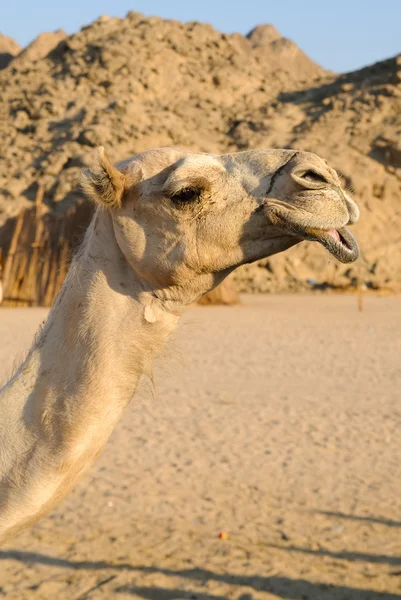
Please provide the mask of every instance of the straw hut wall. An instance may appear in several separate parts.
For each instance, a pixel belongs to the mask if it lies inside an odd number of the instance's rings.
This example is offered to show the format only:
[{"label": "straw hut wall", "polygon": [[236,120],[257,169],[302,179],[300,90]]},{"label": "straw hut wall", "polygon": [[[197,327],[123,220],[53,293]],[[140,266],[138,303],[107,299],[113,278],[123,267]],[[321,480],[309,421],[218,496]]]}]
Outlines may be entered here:
[{"label": "straw hut wall", "polygon": [[92,204],[85,202],[76,205],[63,215],[49,212],[43,214],[39,190],[36,206],[22,211],[17,217],[8,219],[0,231],[0,274],[2,306],[51,306],[61,287],[67,272],[71,257],[81,240],[93,214]]}]

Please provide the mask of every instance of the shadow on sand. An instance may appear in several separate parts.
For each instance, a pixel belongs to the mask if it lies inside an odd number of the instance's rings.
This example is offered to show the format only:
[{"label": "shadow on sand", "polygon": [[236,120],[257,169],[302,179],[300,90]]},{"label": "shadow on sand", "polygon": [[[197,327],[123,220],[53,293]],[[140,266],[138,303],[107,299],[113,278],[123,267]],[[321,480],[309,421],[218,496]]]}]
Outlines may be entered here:
[{"label": "shadow on sand", "polygon": [[401,521],[396,521],[389,519],[369,516],[351,515],[345,513],[328,511],[314,511],[318,514],[330,517],[340,518],[341,519],[357,521],[373,523],[390,527],[396,527],[401,528]]},{"label": "shadow on sand", "polygon": [[[337,600],[341,599],[360,600],[401,600],[401,595],[358,588],[313,582],[303,579],[294,579],[282,576],[240,575],[227,573],[221,574],[205,569],[197,568],[174,570],[150,566],[137,566],[126,563],[119,563],[115,564],[105,561],[74,561],[37,553],[10,550],[0,552],[0,560],[15,560],[28,565],[39,564],[75,570],[106,570],[110,573],[118,571],[127,571],[145,574],[161,574],[165,576],[177,577],[205,585],[209,582],[218,582],[238,587],[247,587],[246,591],[238,600],[253,600],[253,595],[249,589],[259,592],[267,592],[283,599],[290,600]],[[108,582],[114,579],[113,588],[110,592],[113,596],[120,593],[131,594],[146,600],[178,600],[182,598],[197,600],[225,600],[225,596],[217,596],[202,592],[179,589],[155,587],[137,587],[135,583],[119,586],[117,576],[105,580]],[[372,562],[385,562],[391,565],[401,564],[401,559],[391,557],[357,554],[355,559],[353,553],[344,552],[342,556],[337,556],[349,560],[364,560]],[[288,551],[313,552],[298,548],[281,548]],[[316,551],[316,554],[328,555],[336,557],[336,553],[331,553],[324,551]]]},{"label": "shadow on sand", "polygon": [[375,554],[368,554],[364,553],[343,551],[335,552],[322,548],[315,550],[307,548],[292,546],[269,545],[269,547],[285,551],[319,556],[324,556],[336,559],[345,560],[353,562],[359,561],[380,564],[387,564],[391,566],[401,566],[401,557]]}]

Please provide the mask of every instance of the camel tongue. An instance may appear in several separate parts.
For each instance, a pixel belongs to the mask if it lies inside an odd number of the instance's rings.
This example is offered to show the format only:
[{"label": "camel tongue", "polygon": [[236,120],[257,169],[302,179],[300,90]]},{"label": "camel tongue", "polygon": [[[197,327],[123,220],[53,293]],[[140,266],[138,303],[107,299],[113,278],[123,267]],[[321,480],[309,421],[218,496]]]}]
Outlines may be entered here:
[{"label": "camel tongue", "polygon": [[333,229],[329,229],[331,230],[327,230],[326,233],[327,233],[337,241],[341,241],[340,235],[337,230]]}]

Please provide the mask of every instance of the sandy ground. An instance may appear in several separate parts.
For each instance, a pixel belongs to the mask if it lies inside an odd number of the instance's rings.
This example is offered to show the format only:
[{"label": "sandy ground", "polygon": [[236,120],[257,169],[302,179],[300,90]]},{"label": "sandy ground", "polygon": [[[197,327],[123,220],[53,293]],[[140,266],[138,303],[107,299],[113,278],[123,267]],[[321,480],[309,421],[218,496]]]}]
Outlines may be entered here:
[{"label": "sandy ground", "polygon": [[[241,307],[195,308],[189,312],[166,354],[170,356],[157,371],[157,396],[146,382],[128,409],[96,465],[54,514],[0,549],[0,596],[12,599],[47,599],[254,600],[283,598],[293,600],[387,600],[401,598],[401,298],[367,298],[364,312],[357,313],[355,297],[269,297],[247,297]],[[0,310],[0,361],[2,373],[11,364],[14,354],[27,344],[47,311],[36,309]],[[227,540],[219,539],[219,532],[227,532]]]}]

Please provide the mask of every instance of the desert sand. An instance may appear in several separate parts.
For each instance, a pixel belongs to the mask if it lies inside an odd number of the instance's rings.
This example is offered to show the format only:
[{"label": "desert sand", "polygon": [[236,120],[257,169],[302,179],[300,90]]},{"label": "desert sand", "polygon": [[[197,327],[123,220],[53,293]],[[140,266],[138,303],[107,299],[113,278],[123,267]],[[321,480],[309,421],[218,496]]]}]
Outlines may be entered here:
[{"label": "desert sand", "polygon": [[[401,600],[401,462],[399,457],[401,433],[401,322],[400,297],[366,297],[364,311],[359,313],[355,296],[245,296],[241,306],[191,308],[155,370],[156,389],[146,380],[123,417],[98,462],[53,514],[0,549],[0,596],[11,600],[118,599],[180,600],[264,600],[282,598],[294,600]],[[21,350],[26,348],[47,311],[42,309],[1,309],[0,314],[0,371],[4,376]]]}]

